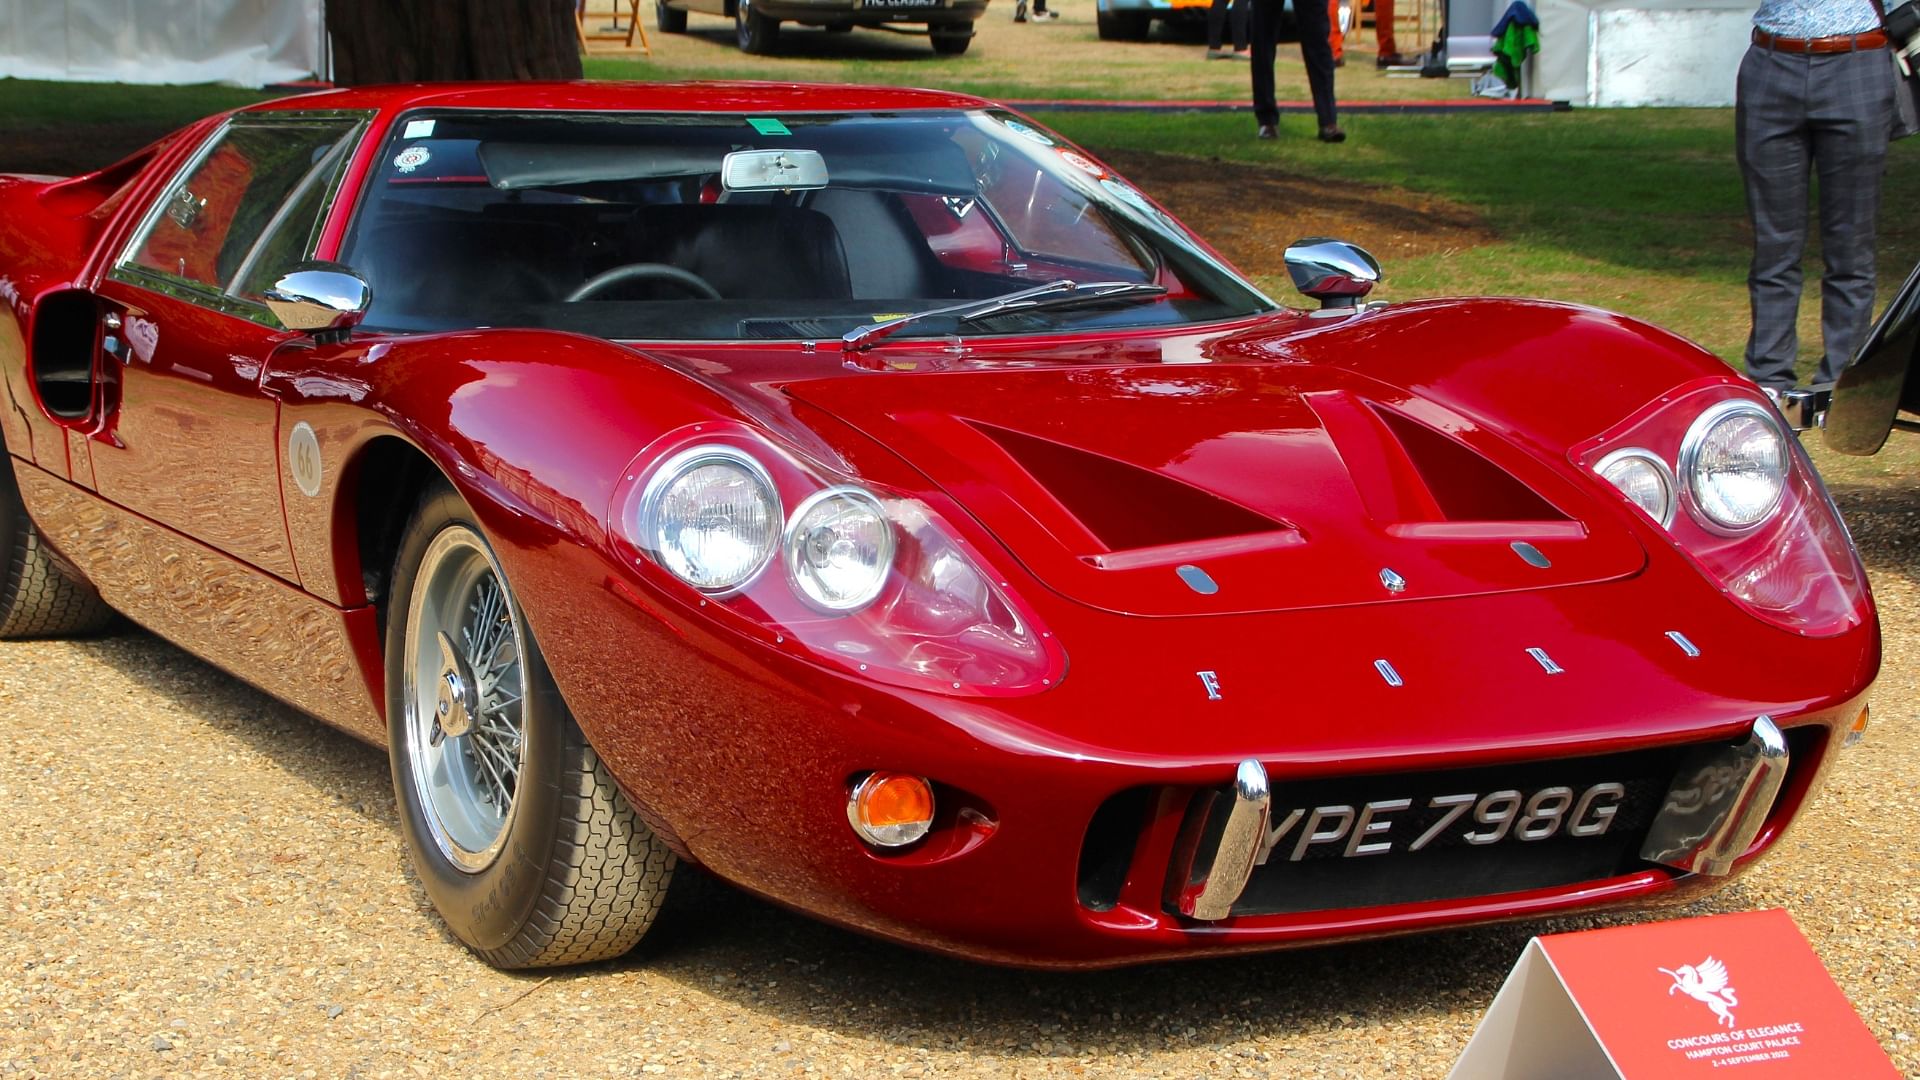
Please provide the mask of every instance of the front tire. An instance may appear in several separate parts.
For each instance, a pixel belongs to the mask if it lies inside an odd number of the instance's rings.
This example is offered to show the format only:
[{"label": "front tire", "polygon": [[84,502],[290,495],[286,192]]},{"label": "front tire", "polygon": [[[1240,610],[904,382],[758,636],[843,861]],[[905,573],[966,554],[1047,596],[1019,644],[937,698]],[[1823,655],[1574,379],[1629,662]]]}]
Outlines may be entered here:
[{"label": "front tire", "polygon": [[960,55],[966,53],[974,36],[971,31],[954,34],[932,33],[930,39],[933,50],[939,55]]},{"label": "front tire", "polygon": [[112,620],[114,613],[91,586],[69,576],[55,560],[29,516],[19,494],[12,459],[0,450],[0,565],[6,575],[0,581],[0,638],[11,639],[75,636],[98,632]]},{"label": "front tire", "polygon": [[662,33],[681,34],[686,32],[688,21],[688,12],[670,7],[664,0],[656,0],[656,23]]},{"label": "front tire", "polygon": [[777,40],[780,26],[779,21],[763,15],[753,7],[750,0],[737,0],[735,9],[736,37],[739,49],[748,54],[763,55],[773,52]]},{"label": "front tire", "polygon": [[636,816],[567,710],[498,562],[463,499],[443,485],[425,497],[403,536],[390,599],[386,644],[390,757],[403,832],[418,876],[451,932],[496,968],[527,968],[590,962],[620,955],[631,949],[653,922],[671,879],[675,858]]}]

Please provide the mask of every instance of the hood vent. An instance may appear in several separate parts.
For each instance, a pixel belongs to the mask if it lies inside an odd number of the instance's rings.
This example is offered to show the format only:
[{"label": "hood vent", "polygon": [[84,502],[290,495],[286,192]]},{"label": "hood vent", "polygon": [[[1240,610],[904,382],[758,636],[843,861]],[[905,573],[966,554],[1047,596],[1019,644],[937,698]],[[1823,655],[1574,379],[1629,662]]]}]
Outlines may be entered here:
[{"label": "hood vent", "polygon": [[1056,499],[1109,553],[1288,530],[1289,526],[1208,492],[1127,463],[1042,438],[975,421],[967,424],[992,440]]},{"label": "hood vent", "polygon": [[1400,446],[1427,489],[1441,518],[1448,521],[1567,521],[1567,516],[1504,470],[1460,442],[1402,414],[1375,404],[1373,410]]}]

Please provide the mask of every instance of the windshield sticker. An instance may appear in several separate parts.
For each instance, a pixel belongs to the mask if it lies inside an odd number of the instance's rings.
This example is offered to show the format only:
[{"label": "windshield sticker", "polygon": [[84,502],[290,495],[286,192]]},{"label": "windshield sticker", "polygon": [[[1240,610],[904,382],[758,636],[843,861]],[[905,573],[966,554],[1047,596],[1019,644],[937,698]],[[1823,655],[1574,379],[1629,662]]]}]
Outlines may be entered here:
[{"label": "windshield sticker", "polygon": [[1105,171],[1086,157],[1072,151],[1063,150],[1059,151],[1061,158],[1071,165],[1085,173],[1097,179],[1103,178],[1107,175]]},{"label": "windshield sticker", "polygon": [[911,313],[905,312],[894,312],[890,313],[876,313],[871,316],[873,322],[877,324],[907,317]]},{"label": "windshield sticker", "polygon": [[401,151],[393,160],[394,167],[401,173],[411,173],[428,162],[431,158],[431,152],[424,146],[410,146]]},{"label": "windshield sticker", "polygon": [[1056,145],[1053,140],[1032,127],[1016,120],[1001,120],[1002,124],[1014,134],[1043,146],[1052,147]]},{"label": "windshield sticker", "polygon": [[783,122],[775,118],[748,118],[747,122],[758,133],[764,135],[789,135],[792,133]]},{"label": "windshield sticker", "polygon": [[410,140],[431,137],[435,131],[436,121],[431,119],[409,121],[405,127],[402,137]]}]

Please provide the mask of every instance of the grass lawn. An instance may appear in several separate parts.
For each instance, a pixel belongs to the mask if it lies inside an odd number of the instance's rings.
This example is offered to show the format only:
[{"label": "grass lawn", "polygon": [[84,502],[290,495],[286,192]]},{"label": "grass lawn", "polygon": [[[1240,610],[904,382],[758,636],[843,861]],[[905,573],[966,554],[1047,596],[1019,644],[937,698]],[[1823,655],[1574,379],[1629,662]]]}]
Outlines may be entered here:
[{"label": "grass lawn", "polygon": [[103,83],[72,83],[8,78],[0,80],[0,130],[41,130],[83,125],[152,126],[156,135],[213,113],[256,102],[272,95],[258,91],[215,85],[169,86],[137,86]]},{"label": "grass lawn", "polygon": [[[1039,118],[1094,150],[1152,151],[1269,167],[1339,185],[1372,185],[1441,197],[1477,211],[1497,239],[1481,246],[1417,257],[1385,266],[1387,298],[1467,294],[1526,294],[1591,303],[1641,316],[1686,334],[1732,362],[1740,356],[1749,324],[1745,280],[1751,240],[1733,148],[1732,110],[1645,109],[1506,116],[1353,116],[1343,121],[1352,138],[1332,147],[1310,139],[1310,117],[1287,117],[1278,142],[1256,142],[1244,114],[1048,114]],[[1894,145],[1884,193],[1880,251],[1883,302],[1920,257],[1920,225],[1903,211],[1920,199],[1920,140]],[[1808,301],[1803,303],[1802,350],[1809,365],[1817,356],[1817,252],[1810,252]]]}]

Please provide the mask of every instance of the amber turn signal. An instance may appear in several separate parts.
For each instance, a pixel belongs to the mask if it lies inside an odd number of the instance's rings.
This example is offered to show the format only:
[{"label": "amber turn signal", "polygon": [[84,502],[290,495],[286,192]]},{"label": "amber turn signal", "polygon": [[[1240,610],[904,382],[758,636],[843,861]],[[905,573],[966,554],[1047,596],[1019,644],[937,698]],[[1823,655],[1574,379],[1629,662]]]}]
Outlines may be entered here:
[{"label": "amber turn signal", "polygon": [[1855,745],[1862,740],[1869,723],[1869,708],[1864,705],[1845,735],[1843,741],[1843,747]]},{"label": "amber turn signal", "polygon": [[919,777],[899,772],[877,771],[866,775],[853,789],[848,800],[848,817],[853,830],[869,844],[884,848],[899,848],[913,843],[924,837],[930,829],[934,812],[934,796],[929,782]]}]

